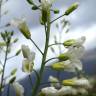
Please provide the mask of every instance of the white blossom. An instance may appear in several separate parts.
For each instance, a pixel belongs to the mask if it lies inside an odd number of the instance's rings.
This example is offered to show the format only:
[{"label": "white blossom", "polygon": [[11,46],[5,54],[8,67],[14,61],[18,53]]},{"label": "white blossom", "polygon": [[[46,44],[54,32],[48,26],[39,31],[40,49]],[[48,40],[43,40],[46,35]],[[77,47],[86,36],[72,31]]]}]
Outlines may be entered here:
[{"label": "white blossom", "polygon": [[86,88],[90,88],[91,86],[91,85],[88,79],[81,77],[83,78],[74,78],[65,80],[64,79],[62,83],[65,85],[74,86],[76,86]]},{"label": "white blossom", "polygon": [[72,86],[63,86],[62,88],[58,90],[58,96],[69,95],[67,94],[76,95],[77,93],[76,89],[71,87]]},{"label": "white blossom", "polygon": [[71,60],[63,61],[65,67],[64,70],[70,72],[76,72],[76,70],[77,70],[81,71],[83,67],[82,64],[82,62],[78,59],[72,59],[74,60],[69,61]]},{"label": "white blossom", "polygon": [[88,94],[88,90],[87,90],[84,88],[77,88],[78,95],[79,94],[83,94],[81,95]]},{"label": "white blossom", "polygon": [[85,36],[83,36],[77,39],[75,44],[73,45],[79,47],[83,45],[86,39]]},{"label": "white blossom", "polygon": [[41,92],[47,96],[58,96],[57,92],[58,94],[58,90],[53,87],[44,87],[46,88],[42,88],[41,91]]},{"label": "white blossom", "polygon": [[29,47],[25,45],[22,45],[22,51],[24,58],[23,62],[22,63],[22,68],[23,72],[28,72],[28,73],[32,72],[33,67],[34,65],[35,53],[30,51]]},{"label": "white blossom", "polygon": [[16,27],[19,27],[24,21],[25,23],[25,18],[21,18],[23,19],[12,19],[10,23],[12,25]]},{"label": "white blossom", "polygon": [[24,96],[24,90],[23,86],[18,83],[19,82],[14,82],[13,85],[14,89],[16,93],[16,96]]},{"label": "white blossom", "polygon": [[54,88],[59,88],[60,86],[60,84],[58,78],[51,76],[50,75],[48,81],[51,82],[51,86],[56,87]]},{"label": "white blossom", "polygon": [[[76,70],[80,71],[84,68],[83,67],[81,60],[80,60],[84,54],[85,49],[82,44],[85,42],[85,38],[83,35],[81,38],[77,39],[73,45],[69,46],[67,51],[64,56],[66,57],[67,55],[68,59],[69,60],[66,60],[62,61],[62,67],[64,63],[64,70],[70,72],[76,72]],[[62,60],[63,56],[63,54],[61,57]],[[59,57],[60,59],[60,56]]]},{"label": "white blossom", "polygon": [[45,10],[48,8],[50,8],[50,7],[55,0],[41,0],[42,9],[46,9]]},{"label": "white blossom", "polygon": [[74,84],[75,82],[75,85],[87,88],[90,88],[91,86],[91,85],[88,79],[84,78],[80,78],[80,79],[75,80]]},{"label": "white blossom", "polygon": [[11,20],[10,25],[17,27],[24,36],[28,39],[29,39],[31,38],[31,34],[29,29],[26,23],[25,18],[21,18],[23,19],[15,19]]}]

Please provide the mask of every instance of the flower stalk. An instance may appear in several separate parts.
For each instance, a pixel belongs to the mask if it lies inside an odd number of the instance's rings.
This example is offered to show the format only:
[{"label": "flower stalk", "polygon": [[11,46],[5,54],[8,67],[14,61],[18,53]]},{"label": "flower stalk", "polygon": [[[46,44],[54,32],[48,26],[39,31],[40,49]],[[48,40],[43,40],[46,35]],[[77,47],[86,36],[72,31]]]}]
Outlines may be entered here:
[{"label": "flower stalk", "polygon": [[36,84],[33,90],[32,95],[32,96],[36,96],[38,90],[40,85],[43,73],[45,65],[45,63],[47,55],[48,47],[49,43],[50,31],[50,9],[48,9],[47,14],[47,25],[46,23],[47,27],[46,25],[47,29],[45,27],[46,31],[45,29],[46,33],[46,40],[44,52],[42,59],[42,64],[41,65],[39,77],[41,78],[37,79]]},{"label": "flower stalk", "polygon": [[4,75],[6,63],[8,54],[8,43],[6,47],[5,58],[3,67],[1,80],[1,84],[0,88],[1,86],[0,91],[0,96],[2,96],[2,91],[3,85]]}]

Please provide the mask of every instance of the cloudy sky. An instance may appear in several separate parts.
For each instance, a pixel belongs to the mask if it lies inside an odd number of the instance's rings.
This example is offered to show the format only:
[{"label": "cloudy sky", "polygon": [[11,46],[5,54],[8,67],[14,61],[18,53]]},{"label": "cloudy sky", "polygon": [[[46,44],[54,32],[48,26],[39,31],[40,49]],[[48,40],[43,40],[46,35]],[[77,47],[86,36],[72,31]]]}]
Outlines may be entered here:
[{"label": "cloudy sky", "polygon": [[[96,45],[94,44],[96,40],[96,11],[95,13],[96,5],[96,0],[56,0],[56,1],[53,6],[53,8],[57,8],[60,9],[60,14],[58,15],[52,15],[52,19],[56,18],[57,17],[65,11],[67,7],[71,5],[74,2],[79,2],[80,5],[79,5],[78,9],[69,16],[64,18],[70,21],[70,29],[69,33],[62,35],[64,36],[62,40],[64,40],[70,38],[77,38],[81,36],[86,36],[87,39],[86,40],[85,46],[86,50],[88,50],[92,49],[96,47]],[[31,11],[31,5],[30,7],[26,1],[27,0],[10,0],[2,6],[2,15],[7,9],[9,13],[1,18],[1,23],[0,25],[2,26],[9,22],[14,18],[20,18],[25,17],[30,29],[32,35],[32,39],[37,43],[39,47],[43,50],[44,46],[44,31],[43,27],[39,24],[39,19],[40,15],[39,11]],[[35,68],[39,68],[40,66],[40,53],[36,49],[32,43],[24,38],[16,28],[15,27],[15,31],[16,36],[14,36],[19,38],[18,44],[13,48],[14,50],[15,51],[19,49],[22,43],[23,44],[29,45],[32,50],[36,52],[36,58],[35,63],[36,61]],[[17,76],[20,78],[25,75],[19,70],[21,70],[22,62],[22,58],[23,60],[22,53],[20,56],[12,59],[7,62],[8,63],[6,67],[6,75],[8,75],[10,71],[9,70],[13,68],[13,66],[17,67],[18,68]],[[57,30],[55,28],[52,28],[51,31],[51,36],[50,43],[51,43],[53,39],[51,38],[55,35],[53,34],[57,34]],[[14,29],[14,28],[8,28],[8,30]],[[37,3],[38,0],[33,0]],[[54,23],[53,26],[54,27],[54,25],[57,23]],[[5,29],[0,29],[1,31]],[[22,74],[20,75],[18,75],[18,74]],[[50,57],[49,54],[48,56]]]}]

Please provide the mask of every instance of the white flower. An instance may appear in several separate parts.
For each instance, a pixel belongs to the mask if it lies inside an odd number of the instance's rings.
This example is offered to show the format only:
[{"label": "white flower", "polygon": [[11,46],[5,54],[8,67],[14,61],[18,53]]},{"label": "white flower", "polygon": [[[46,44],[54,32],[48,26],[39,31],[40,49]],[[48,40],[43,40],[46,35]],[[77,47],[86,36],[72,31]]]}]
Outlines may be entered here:
[{"label": "white flower", "polygon": [[[82,38],[77,39],[74,44],[68,47],[68,51],[66,53],[62,54],[58,57],[59,59],[59,60],[63,61],[62,63],[62,67],[64,63],[64,70],[67,71],[72,72],[76,72],[76,70],[81,71],[83,67],[82,62],[80,60],[84,54],[85,49],[84,48],[82,44],[84,43],[85,39],[85,37],[80,37]],[[67,57],[67,61],[66,59]]]},{"label": "white flower", "polygon": [[58,96],[69,95],[67,94],[71,95],[69,94],[73,95],[76,95],[77,93],[76,89],[71,87],[72,86],[63,86],[62,88],[58,90]]},{"label": "white flower", "polygon": [[34,52],[30,52],[30,48],[29,50],[28,46],[24,45],[22,45],[22,51],[24,58],[23,62],[22,63],[22,68],[23,72],[28,72],[28,73],[32,72],[33,67],[34,65],[35,53]]},{"label": "white flower", "polygon": [[33,69],[34,63],[29,61],[30,60],[24,59],[22,63],[22,71],[25,72],[29,73],[33,71]]},{"label": "white flower", "polygon": [[72,59],[74,58],[81,59],[84,54],[85,50],[86,49],[82,46],[78,47],[69,47],[67,53],[69,58]]},{"label": "white flower", "polygon": [[28,39],[32,38],[31,37],[31,35],[28,27],[24,18],[20,19],[15,19],[11,20],[10,25],[17,27],[24,36]]},{"label": "white flower", "polygon": [[18,82],[14,82],[16,83],[13,83],[13,86],[16,93],[16,96],[24,96],[24,89],[22,85],[21,86]]},{"label": "white flower", "polygon": [[84,88],[77,88],[78,95],[79,94],[85,95],[83,94],[88,94],[88,91]]},{"label": "white flower", "polygon": [[65,71],[72,72],[76,72],[76,70],[81,71],[83,67],[82,64],[82,62],[78,59],[74,59],[70,61],[71,60],[69,60],[62,62],[64,63],[66,67],[64,69]]},{"label": "white flower", "polygon": [[57,92],[58,94],[58,90],[53,87],[47,87],[42,89],[41,88],[41,92],[47,96],[58,96]]},{"label": "white flower", "polygon": [[75,82],[75,85],[87,88],[90,88],[91,86],[91,85],[88,79],[84,78],[80,78],[80,79],[75,80],[74,84]]},{"label": "white flower", "polygon": [[51,6],[54,1],[55,0],[41,0],[41,2],[42,8],[46,10],[47,8]]},{"label": "white flower", "polygon": [[83,36],[77,39],[71,39],[67,40],[63,43],[66,48],[67,46],[67,48],[71,46],[78,47],[82,46],[84,43],[86,39],[85,36]]},{"label": "white flower", "polygon": [[83,36],[77,39],[75,44],[73,45],[79,47],[83,45],[86,39],[85,36]]},{"label": "white flower", "polygon": [[55,77],[51,76],[49,76],[49,80],[48,78],[49,82],[51,82],[51,86],[56,87],[54,88],[59,88],[60,86],[59,80]]},{"label": "white flower", "polygon": [[12,19],[10,23],[12,25],[16,27],[19,27],[24,21],[25,23],[25,18],[21,18],[23,19]]},{"label": "white flower", "polygon": [[90,88],[91,86],[91,85],[88,79],[84,78],[74,78],[70,79],[64,80],[61,82],[65,85],[72,86],[77,86],[85,88]]}]

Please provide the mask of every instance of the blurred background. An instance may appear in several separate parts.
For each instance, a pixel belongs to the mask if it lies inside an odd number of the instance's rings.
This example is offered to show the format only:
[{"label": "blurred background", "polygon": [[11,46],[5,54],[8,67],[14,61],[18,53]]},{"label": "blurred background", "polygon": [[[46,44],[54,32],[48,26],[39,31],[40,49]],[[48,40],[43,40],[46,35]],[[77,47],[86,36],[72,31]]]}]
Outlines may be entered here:
[{"label": "blurred background", "polygon": [[[96,75],[96,11],[95,13],[96,5],[96,0],[56,0],[56,1],[53,5],[54,10],[55,8],[60,10],[60,14],[58,15],[56,15],[52,14],[52,20],[57,17],[64,13],[64,12],[71,4],[75,2],[79,2],[79,6],[77,10],[76,10],[71,14],[67,17],[62,18],[54,23],[51,28],[51,31],[50,44],[52,44],[54,40],[54,35],[56,35],[58,40],[58,31],[62,31],[62,42],[70,38],[78,38],[82,36],[84,36],[86,37],[86,41],[84,44],[86,51],[82,60],[86,74],[91,75]],[[40,25],[39,21],[40,15],[41,15],[39,11],[32,11],[30,6],[29,5],[26,1],[26,0],[10,0],[6,1],[2,1],[7,3],[4,3],[1,8],[1,14],[2,14],[7,11],[9,12],[5,15],[1,17],[0,26],[0,32],[2,32],[5,30],[14,30],[15,32],[15,37],[18,37],[19,39],[18,43],[14,45],[12,49],[13,51],[11,54],[11,55],[19,49],[20,49],[22,44],[28,45],[32,51],[36,52],[36,55],[35,64],[34,68],[38,70],[40,68],[41,58],[40,60],[41,56],[40,53],[38,51],[35,46],[22,35],[17,28],[12,27],[8,27],[6,28],[1,26],[3,26],[10,22],[12,19],[17,18],[21,19],[21,18],[25,17],[31,33],[32,37],[32,38],[41,49],[42,51],[44,48],[44,44],[45,40],[44,35],[44,30],[43,26]],[[21,83],[25,86],[25,89],[28,90],[30,89],[30,84],[28,82],[27,74],[23,73],[21,69],[22,67],[22,63],[23,57],[21,53],[18,57],[13,58],[7,62],[5,76],[7,76],[11,71],[14,67],[18,68],[17,75],[17,80],[21,80]],[[64,19],[65,18],[68,22],[69,20],[70,25],[65,28],[67,29],[61,30],[61,27],[57,30],[56,26],[55,28],[56,23],[60,24],[60,21]],[[46,81],[49,75],[50,74],[54,74],[55,76],[56,72],[51,71],[47,71],[44,73],[48,75],[46,75]],[[49,50],[48,54],[48,58],[53,57],[54,57],[54,54]],[[66,79],[66,76],[72,76],[72,74],[68,73],[65,72],[63,75]],[[0,54],[0,57],[2,61],[4,57],[4,56]],[[68,33],[65,33],[65,30],[68,29]],[[29,85],[27,86],[26,87],[24,84],[28,83]],[[30,93],[28,92],[26,96],[29,96]],[[33,0],[37,3],[38,3],[38,0]],[[57,49],[56,54],[58,54],[58,50]],[[33,73],[32,75],[34,75]]]}]

